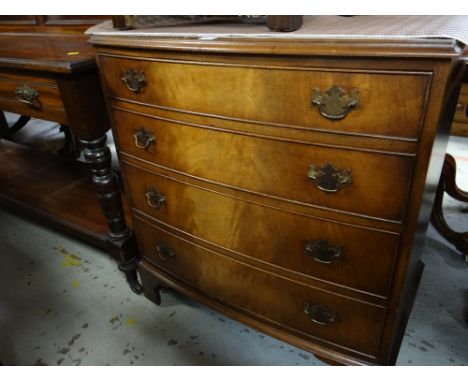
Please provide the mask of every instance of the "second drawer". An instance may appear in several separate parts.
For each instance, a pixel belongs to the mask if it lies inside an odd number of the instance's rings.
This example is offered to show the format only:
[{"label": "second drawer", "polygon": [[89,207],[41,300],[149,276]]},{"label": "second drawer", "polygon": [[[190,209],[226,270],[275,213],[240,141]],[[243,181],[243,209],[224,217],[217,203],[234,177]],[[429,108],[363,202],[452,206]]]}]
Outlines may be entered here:
[{"label": "second drawer", "polygon": [[179,123],[169,122],[116,110],[113,113],[119,150],[133,156],[186,174],[259,194],[294,202],[398,222],[403,220],[406,196],[411,179],[413,160],[411,156],[344,148],[329,147],[267,138],[214,130],[208,127],[197,127]]},{"label": "second drawer", "polygon": [[399,234],[392,233],[315,218],[270,207],[231,197],[194,186],[151,172],[140,169],[123,161],[122,165],[131,201],[134,208],[166,224],[231,252],[237,256],[249,258],[261,265],[271,263],[279,269],[355,289],[380,296],[386,296],[389,289],[398,248]]}]

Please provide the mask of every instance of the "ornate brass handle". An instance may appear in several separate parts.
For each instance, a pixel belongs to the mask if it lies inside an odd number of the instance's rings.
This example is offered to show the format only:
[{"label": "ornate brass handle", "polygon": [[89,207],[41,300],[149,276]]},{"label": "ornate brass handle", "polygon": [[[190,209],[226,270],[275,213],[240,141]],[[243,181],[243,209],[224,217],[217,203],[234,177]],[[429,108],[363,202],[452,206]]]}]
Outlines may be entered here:
[{"label": "ornate brass handle", "polygon": [[342,170],[338,170],[332,164],[327,164],[317,169],[314,165],[310,165],[307,176],[315,183],[316,187],[323,191],[331,193],[338,191],[345,186],[352,184],[351,170],[346,169]]},{"label": "ornate brass handle", "polygon": [[167,199],[166,198],[165,194],[162,193],[152,188],[146,191],[145,195],[147,199],[147,202],[150,207],[159,209],[163,203],[165,203]]},{"label": "ornate brass handle", "polygon": [[171,258],[175,256],[175,253],[173,249],[164,244],[160,244],[156,246],[156,248],[159,258],[165,262],[166,262]]},{"label": "ornate brass handle", "polygon": [[304,306],[304,311],[314,323],[321,325],[327,325],[335,323],[337,321],[337,317],[336,313],[332,310],[324,306],[319,304],[315,304],[311,305],[307,303]]},{"label": "ornate brass handle", "polygon": [[333,246],[325,240],[318,240],[314,241],[307,241],[305,245],[305,250],[312,256],[314,260],[321,263],[330,264],[337,260],[341,258],[343,250],[342,246]]},{"label": "ornate brass handle", "polygon": [[150,133],[149,133],[142,127],[138,128],[140,129],[136,129],[133,135],[135,144],[138,148],[146,150],[148,149],[150,145],[155,144],[155,138],[154,134]]},{"label": "ornate brass handle", "polygon": [[344,119],[351,110],[359,107],[359,101],[357,89],[352,89],[350,94],[347,94],[340,86],[334,85],[322,94],[320,94],[320,89],[316,88],[312,89],[312,97],[311,102],[312,106],[318,107],[320,114],[328,119],[337,120]]},{"label": "ornate brass handle", "polygon": [[34,89],[26,85],[21,85],[23,86],[18,86],[15,91],[15,95],[18,101],[26,104],[31,107],[37,108],[41,108],[41,104],[39,100],[37,99],[39,95],[39,93]]},{"label": "ornate brass handle", "polygon": [[140,90],[144,87],[146,83],[146,79],[144,74],[143,71],[138,71],[132,68],[125,70],[121,79],[126,85],[128,89],[135,93],[139,93]]}]

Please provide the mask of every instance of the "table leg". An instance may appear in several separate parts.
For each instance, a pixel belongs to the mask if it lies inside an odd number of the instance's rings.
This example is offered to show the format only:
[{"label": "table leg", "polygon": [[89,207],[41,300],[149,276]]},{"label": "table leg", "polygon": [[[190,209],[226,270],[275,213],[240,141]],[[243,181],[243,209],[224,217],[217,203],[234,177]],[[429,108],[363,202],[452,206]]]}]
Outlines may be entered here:
[{"label": "table leg", "polygon": [[139,294],[143,291],[137,277],[137,251],[136,241],[132,231],[126,223],[117,178],[111,167],[111,153],[109,148],[106,144],[107,136],[104,135],[99,138],[91,140],[79,139],[84,147],[84,153],[86,160],[90,167],[92,172],[92,181],[94,186],[109,228],[108,237],[109,250],[113,256],[119,263],[119,269],[125,274],[127,281],[134,292]]},{"label": "table leg", "polygon": [[436,229],[443,237],[457,248],[457,250],[461,252],[466,262],[468,262],[468,232],[456,232],[449,227],[443,215],[443,206],[442,208],[444,193],[446,192],[454,198],[460,201],[468,203],[468,193],[460,189],[456,184],[456,163],[454,158],[450,155],[446,154],[442,172],[437,190],[431,217],[431,222]]}]

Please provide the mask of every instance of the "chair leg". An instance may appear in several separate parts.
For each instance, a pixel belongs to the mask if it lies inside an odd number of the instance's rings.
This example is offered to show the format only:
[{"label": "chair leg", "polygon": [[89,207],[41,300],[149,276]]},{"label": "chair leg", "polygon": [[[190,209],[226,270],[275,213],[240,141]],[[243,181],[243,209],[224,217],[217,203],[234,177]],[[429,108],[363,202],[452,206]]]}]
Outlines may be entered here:
[{"label": "chair leg", "polygon": [[77,159],[80,155],[81,150],[80,149],[80,145],[78,140],[71,132],[70,128],[66,125],[60,125],[60,131],[64,133],[65,137],[65,146],[61,149],[60,149],[59,153],[64,156],[69,160],[73,160]]},{"label": "chair leg", "polygon": [[8,138],[12,135],[16,133],[20,130],[28,123],[31,118],[32,117],[21,115],[18,119],[12,126],[8,126],[5,115],[3,111],[0,111],[0,138]]},{"label": "chair leg", "polygon": [[463,255],[464,259],[468,262],[468,232],[458,232],[451,229],[448,225],[443,214],[443,198],[445,192],[457,200],[468,203],[468,193],[460,189],[456,184],[456,163],[454,158],[450,155],[446,153],[442,172],[437,190],[434,204],[431,216],[431,223],[442,236],[448,241],[455,246],[458,251]]}]

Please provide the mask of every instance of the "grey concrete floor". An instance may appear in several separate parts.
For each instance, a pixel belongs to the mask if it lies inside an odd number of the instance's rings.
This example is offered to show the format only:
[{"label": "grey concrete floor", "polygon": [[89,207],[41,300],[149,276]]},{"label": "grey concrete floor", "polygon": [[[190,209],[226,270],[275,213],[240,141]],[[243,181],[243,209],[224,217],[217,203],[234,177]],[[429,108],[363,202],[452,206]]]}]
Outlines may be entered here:
[{"label": "grey concrete floor", "polygon": [[[313,355],[244,326],[172,291],[163,293],[163,305],[158,307],[146,299],[131,292],[113,260],[105,253],[62,234],[0,210],[0,362],[6,365],[324,365]],[[426,266],[398,359],[397,365],[468,365],[468,326],[464,320],[468,312],[468,266],[450,244],[446,243],[431,226],[428,233],[423,258]],[[449,151],[457,157],[459,169],[458,184],[468,190],[468,138],[450,138]],[[447,197],[445,203],[448,222],[460,231],[468,229],[468,214],[461,212],[463,205]]]}]

